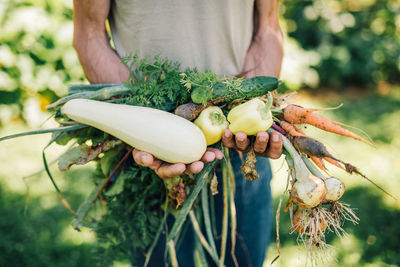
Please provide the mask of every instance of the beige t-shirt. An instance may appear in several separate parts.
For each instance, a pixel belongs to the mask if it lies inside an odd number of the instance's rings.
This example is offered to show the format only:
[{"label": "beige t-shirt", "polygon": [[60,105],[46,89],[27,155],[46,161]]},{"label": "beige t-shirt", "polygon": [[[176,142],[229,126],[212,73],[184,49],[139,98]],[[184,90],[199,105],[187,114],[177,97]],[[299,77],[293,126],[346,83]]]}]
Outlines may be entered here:
[{"label": "beige t-shirt", "polygon": [[253,26],[253,14],[254,0],[113,0],[110,18],[110,23],[113,41],[118,54],[124,56],[137,52],[142,57],[146,55],[154,56],[158,54],[171,60],[180,62],[182,68],[195,67],[201,71],[208,69],[218,74],[233,75],[238,74],[241,70],[247,50],[251,42]]}]

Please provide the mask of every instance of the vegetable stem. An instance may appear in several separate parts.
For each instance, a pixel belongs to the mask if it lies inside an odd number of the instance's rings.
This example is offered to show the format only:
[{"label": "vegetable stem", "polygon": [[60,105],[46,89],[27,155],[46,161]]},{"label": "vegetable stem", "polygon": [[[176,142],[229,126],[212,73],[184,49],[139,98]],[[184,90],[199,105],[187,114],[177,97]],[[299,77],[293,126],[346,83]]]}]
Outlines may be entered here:
[{"label": "vegetable stem", "polygon": [[[196,184],[183,204],[178,214],[170,232],[167,239],[168,242],[174,239],[177,234],[180,230],[195,200],[203,187],[206,183],[207,179],[210,175],[214,168],[216,162],[215,160],[206,164],[203,169],[200,173],[196,175]],[[220,148],[220,145],[217,145],[216,148]]]},{"label": "vegetable stem", "polygon": [[212,249],[208,243],[206,239],[202,233],[200,227],[193,211],[192,209],[189,213],[190,219],[192,223],[193,228],[201,244],[204,248],[209,254],[214,261],[218,264],[218,257],[215,251],[215,254]]},{"label": "vegetable stem", "polygon": [[303,161],[311,173],[316,176],[324,180],[328,179],[327,178],[323,173],[319,171],[319,170],[306,156],[302,155],[301,156],[301,157]]},{"label": "vegetable stem", "polygon": [[234,197],[235,187],[235,179],[233,170],[229,155],[229,150],[228,148],[224,148],[225,156],[227,164],[228,180],[227,178],[228,184],[228,192],[229,202],[230,212],[231,234],[231,256],[234,262],[235,266],[235,267],[239,267],[235,254],[236,238],[237,230],[236,209]]},{"label": "vegetable stem", "polygon": [[208,198],[208,188],[207,183],[203,188],[201,194],[202,211],[203,211],[205,229],[208,241],[211,247],[212,251],[214,255],[217,255],[216,244],[215,246],[214,238],[212,232],[211,222],[210,218],[210,214]]},{"label": "vegetable stem", "polygon": [[[296,179],[302,180],[302,177],[308,177],[309,173],[309,172],[305,164],[296,150],[289,140],[283,134],[282,136],[281,135],[282,139],[283,146],[290,155],[294,161],[295,162],[294,166],[296,173]],[[276,132],[279,132],[275,130],[270,128],[266,131],[269,133]]]},{"label": "vegetable stem", "polygon": [[68,95],[73,95],[71,94],[79,93],[87,91],[96,91],[106,87],[110,87],[121,86],[121,84],[72,84],[68,86]]},{"label": "vegetable stem", "polygon": [[224,265],[226,249],[228,230],[228,202],[229,198],[228,191],[228,170],[226,161],[227,159],[226,157],[222,162],[222,166],[223,188],[223,211],[222,226],[221,243],[220,254],[219,267],[223,267]]},{"label": "vegetable stem", "polygon": [[54,179],[51,174],[47,161],[45,153],[45,150],[63,134],[62,132],[58,132],[54,135],[53,135],[51,139],[47,145],[43,148],[42,152],[42,156],[44,167],[44,168],[52,183],[57,192],[60,199],[63,204],[71,213],[75,215],[76,213],[71,207],[64,197],[63,196],[60,190],[54,180]]},{"label": "vegetable stem", "polygon": [[68,95],[59,99],[55,102],[45,107],[48,109],[51,109],[63,104],[69,101],[70,100],[80,98],[84,99],[101,100],[108,99],[114,96],[121,95],[125,95],[129,93],[131,89],[122,84],[119,84],[121,85],[105,87],[101,89],[94,91],[86,91]]},{"label": "vegetable stem", "polygon": [[271,93],[268,93],[268,100],[265,105],[265,110],[266,112],[270,112],[271,107],[273,103],[273,98]]},{"label": "vegetable stem", "polygon": [[179,267],[179,265],[177,259],[175,248],[174,242],[175,241],[171,240],[167,242],[168,250],[170,257],[172,267]]},{"label": "vegetable stem", "polygon": [[76,130],[87,127],[89,126],[82,124],[74,124],[76,125],[57,127],[59,128],[54,128],[38,130],[24,132],[10,135],[6,136],[0,138],[0,141],[3,141],[8,139],[12,139],[18,137],[26,136],[31,135],[43,134],[47,133],[64,132]]}]

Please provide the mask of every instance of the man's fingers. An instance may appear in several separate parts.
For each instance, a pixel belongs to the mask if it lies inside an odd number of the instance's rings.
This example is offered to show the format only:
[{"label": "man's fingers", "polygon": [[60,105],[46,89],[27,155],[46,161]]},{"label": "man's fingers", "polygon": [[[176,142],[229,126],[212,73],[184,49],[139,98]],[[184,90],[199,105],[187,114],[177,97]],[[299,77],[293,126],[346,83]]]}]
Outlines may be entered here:
[{"label": "man's fingers", "polygon": [[222,151],[218,149],[210,147],[209,147],[205,153],[200,160],[201,161],[205,163],[211,162],[215,160],[216,159],[222,159],[224,156]]},{"label": "man's fingers", "polygon": [[204,162],[200,161],[197,161],[192,163],[187,166],[186,171],[185,173],[188,174],[196,174],[200,173],[204,166]]},{"label": "man's fingers", "polygon": [[132,153],[133,155],[134,161],[138,164],[142,166],[146,166],[147,167],[153,164],[154,158],[150,153],[145,152],[135,149],[134,149]]},{"label": "man's fingers", "polygon": [[250,143],[250,141],[247,137],[247,135],[241,132],[239,132],[235,135],[236,147],[240,150],[245,151],[248,147]]},{"label": "man's fingers", "polygon": [[162,178],[170,178],[181,175],[182,174],[185,172],[186,168],[185,164],[181,163],[172,164],[166,163],[162,163],[160,167],[156,170],[157,175],[161,177]]},{"label": "man's fingers", "polygon": [[134,161],[139,165],[146,167],[148,167],[154,170],[157,170],[160,166],[162,162],[162,161],[156,158],[151,154],[146,152],[135,149],[134,149],[132,153],[133,155]]},{"label": "man's fingers", "polygon": [[234,136],[232,132],[228,129],[226,129],[223,134],[222,138],[222,142],[224,146],[230,148],[234,148],[235,146]]},{"label": "man's fingers", "polygon": [[254,151],[257,153],[264,153],[266,149],[268,144],[269,136],[267,132],[259,132],[258,134],[257,132],[256,138],[254,144]]},{"label": "man's fingers", "polygon": [[218,159],[222,159],[224,156],[223,152],[220,150],[215,148],[211,148],[211,147],[206,150],[212,152],[215,154],[215,158]]},{"label": "man's fingers", "polygon": [[212,161],[215,160],[215,153],[210,151],[206,151],[203,156],[202,155],[201,161],[207,163]]},{"label": "man's fingers", "polygon": [[270,135],[269,147],[266,154],[269,158],[273,159],[277,159],[281,156],[282,152],[282,138],[280,133],[274,132]]},{"label": "man's fingers", "polygon": [[224,131],[222,139],[223,144],[225,147],[232,148],[246,152],[249,146],[250,142],[250,140],[248,139],[246,134],[242,132],[239,132],[235,135],[229,130],[228,129]]}]

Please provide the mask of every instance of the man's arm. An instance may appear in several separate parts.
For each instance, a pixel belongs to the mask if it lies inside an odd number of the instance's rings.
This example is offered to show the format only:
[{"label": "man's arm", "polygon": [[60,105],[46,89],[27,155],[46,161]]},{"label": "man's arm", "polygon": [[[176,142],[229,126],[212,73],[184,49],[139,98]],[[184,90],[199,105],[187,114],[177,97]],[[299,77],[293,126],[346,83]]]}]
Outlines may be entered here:
[{"label": "man's arm", "polygon": [[278,77],[281,69],[283,54],[283,36],[279,25],[278,10],[278,0],[256,0],[254,14],[254,26],[253,39],[247,53],[242,71],[248,78],[256,76],[269,75]]},{"label": "man's arm", "polygon": [[[256,0],[254,14],[254,26],[253,39],[246,56],[243,67],[242,72],[247,79],[255,76],[274,76],[278,77],[280,72],[283,55],[283,36],[279,25],[278,12],[278,0]],[[256,140],[254,144],[254,150],[259,155],[275,159],[280,157],[282,153],[282,142],[280,134],[276,133],[269,135],[265,132],[261,132],[256,135]],[[223,142],[226,147],[235,148],[242,151],[246,151],[249,147],[250,141],[245,134],[240,132],[235,135],[229,130],[225,130],[223,137]]]},{"label": "man's arm", "polygon": [[121,63],[121,59],[113,50],[110,46],[106,31],[105,25],[110,9],[110,0],[99,0],[95,1],[87,0],[74,0],[74,26],[73,45],[77,52],[81,64],[88,80],[92,83],[121,83],[127,80],[129,75],[129,69]]}]

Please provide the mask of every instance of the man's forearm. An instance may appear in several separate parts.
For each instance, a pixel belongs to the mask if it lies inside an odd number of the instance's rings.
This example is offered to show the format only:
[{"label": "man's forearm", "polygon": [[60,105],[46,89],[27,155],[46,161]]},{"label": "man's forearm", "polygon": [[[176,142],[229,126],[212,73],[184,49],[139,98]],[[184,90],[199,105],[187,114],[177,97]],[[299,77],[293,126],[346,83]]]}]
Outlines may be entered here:
[{"label": "man's forearm", "polygon": [[79,42],[74,45],[78,55],[81,64],[88,80],[92,83],[120,83],[126,81],[129,75],[129,71],[127,67],[121,63],[120,57],[112,50],[107,41],[96,38],[82,37]]},{"label": "man's forearm", "polygon": [[86,76],[91,83],[120,83],[127,80],[129,75],[129,71],[127,67],[121,63],[121,59],[113,50],[109,44],[105,29],[105,22],[107,18],[110,6],[109,0],[102,0],[94,2],[90,0],[74,0],[74,39],[73,43]]},{"label": "man's forearm", "polygon": [[264,56],[269,59],[267,63],[262,65],[263,71],[269,74],[267,75],[279,76],[280,71],[283,57],[283,37],[279,23],[278,6],[278,0],[256,0],[256,18],[257,20],[255,24],[254,35],[254,42],[259,43],[263,48],[266,51]]},{"label": "man's forearm", "polygon": [[246,77],[252,77],[256,76],[269,75],[278,77],[280,72],[283,56],[283,36],[279,25],[278,12],[278,0],[257,0],[256,2],[254,16],[254,26],[253,39],[246,56],[242,71]]},{"label": "man's forearm", "polygon": [[263,59],[259,59],[262,63],[259,64],[257,75],[269,75],[279,77],[280,72],[282,63],[283,55],[283,39],[280,33],[267,28],[266,30],[262,32],[255,36],[254,41],[254,45],[260,46],[263,51]]}]

